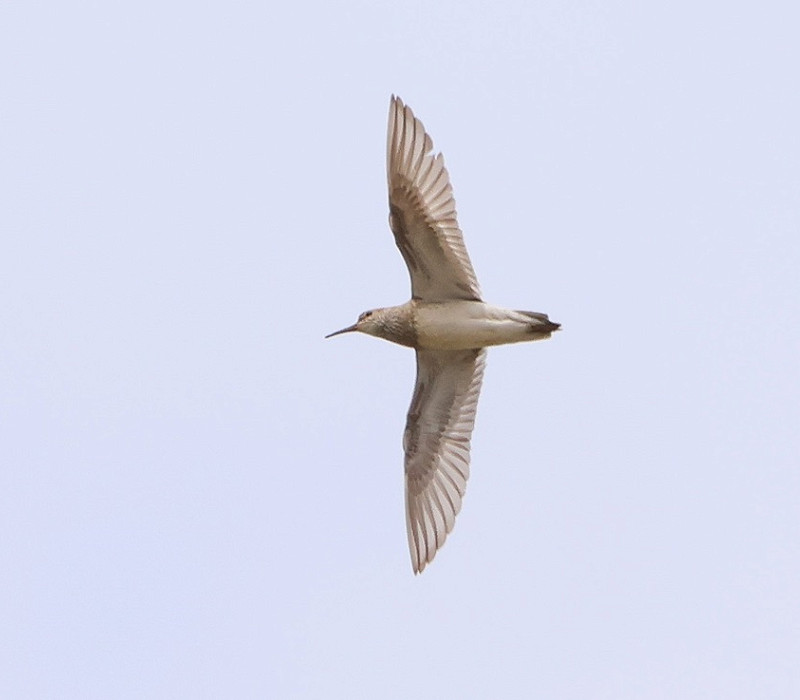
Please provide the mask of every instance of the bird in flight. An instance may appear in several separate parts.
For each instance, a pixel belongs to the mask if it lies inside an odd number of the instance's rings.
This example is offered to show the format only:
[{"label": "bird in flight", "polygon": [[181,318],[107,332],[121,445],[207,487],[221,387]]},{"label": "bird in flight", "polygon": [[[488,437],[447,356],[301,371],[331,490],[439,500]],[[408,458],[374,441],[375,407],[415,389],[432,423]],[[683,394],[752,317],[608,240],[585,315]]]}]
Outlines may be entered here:
[{"label": "bird in flight", "polygon": [[387,140],[387,172],[389,196],[389,225],[410,273],[412,297],[405,304],[362,312],[356,323],[325,337],[360,331],[416,350],[417,375],[404,433],[406,525],[413,572],[418,574],[431,562],[452,529],[464,496],[469,472],[471,439],[488,346],[545,339],[561,327],[542,313],[511,310],[485,303],[458,225],[452,188],[442,155],[433,153],[433,143],[422,123],[399,97],[391,96]]}]

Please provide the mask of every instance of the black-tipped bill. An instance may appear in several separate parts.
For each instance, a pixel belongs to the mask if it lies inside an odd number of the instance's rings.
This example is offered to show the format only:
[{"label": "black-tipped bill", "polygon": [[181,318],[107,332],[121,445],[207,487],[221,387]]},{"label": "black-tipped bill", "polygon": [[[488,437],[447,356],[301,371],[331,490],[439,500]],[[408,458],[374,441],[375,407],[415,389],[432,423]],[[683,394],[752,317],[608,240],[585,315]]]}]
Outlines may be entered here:
[{"label": "black-tipped bill", "polygon": [[356,331],[357,329],[357,324],[353,324],[353,325],[332,333],[325,336],[326,339],[340,334]]}]

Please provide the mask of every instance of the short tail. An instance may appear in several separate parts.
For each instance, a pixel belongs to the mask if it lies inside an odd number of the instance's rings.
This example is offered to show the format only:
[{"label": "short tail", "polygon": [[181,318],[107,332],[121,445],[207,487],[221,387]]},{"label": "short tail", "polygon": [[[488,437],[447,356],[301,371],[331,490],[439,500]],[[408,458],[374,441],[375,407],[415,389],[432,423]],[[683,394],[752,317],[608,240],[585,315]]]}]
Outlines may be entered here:
[{"label": "short tail", "polygon": [[547,334],[558,330],[561,328],[561,324],[550,321],[547,315],[543,313],[526,311],[519,311],[517,312],[531,318],[531,332]]}]

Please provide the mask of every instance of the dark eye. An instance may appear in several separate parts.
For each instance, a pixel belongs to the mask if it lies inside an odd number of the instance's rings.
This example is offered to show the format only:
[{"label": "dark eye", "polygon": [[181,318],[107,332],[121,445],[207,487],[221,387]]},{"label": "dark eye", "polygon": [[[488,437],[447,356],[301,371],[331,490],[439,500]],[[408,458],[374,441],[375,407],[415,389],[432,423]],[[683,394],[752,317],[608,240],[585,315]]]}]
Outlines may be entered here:
[{"label": "dark eye", "polygon": [[373,312],[371,311],[366,311],[361,314],[361,320],[364,320],[368,318],[372,315]]}]

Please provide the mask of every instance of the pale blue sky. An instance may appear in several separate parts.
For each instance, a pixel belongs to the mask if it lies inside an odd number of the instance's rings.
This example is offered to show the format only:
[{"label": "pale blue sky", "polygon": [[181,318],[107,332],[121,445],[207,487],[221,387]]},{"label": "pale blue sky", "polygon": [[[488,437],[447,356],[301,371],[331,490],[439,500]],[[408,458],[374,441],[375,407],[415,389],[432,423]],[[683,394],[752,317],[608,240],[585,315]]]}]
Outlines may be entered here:
[{"label": "pale blue sky", "polygon": [[[0,581],[0,696],[10,698],[792,698],[800,697],[800,128],[800,10],[792,2],[422,2],[388,3],[5,2],[0,10]],[[491,349],[473,443],[472,478],[454,534],[423,576],[412,576],[404,524],[401,436],[413,383],[413,352],[362,335],[322,340],[366,309],[408,299],[407,273],[388,229],[384,163],[389,94],[398,93],[424,121],[451,172],[461,226],[487,301],[547,313],[565,328],[547,343]]]}]

